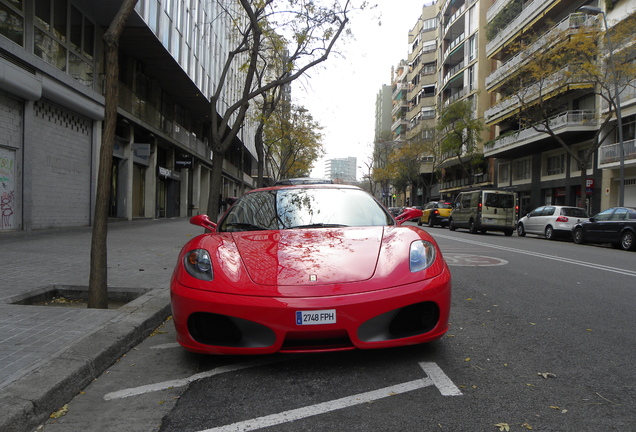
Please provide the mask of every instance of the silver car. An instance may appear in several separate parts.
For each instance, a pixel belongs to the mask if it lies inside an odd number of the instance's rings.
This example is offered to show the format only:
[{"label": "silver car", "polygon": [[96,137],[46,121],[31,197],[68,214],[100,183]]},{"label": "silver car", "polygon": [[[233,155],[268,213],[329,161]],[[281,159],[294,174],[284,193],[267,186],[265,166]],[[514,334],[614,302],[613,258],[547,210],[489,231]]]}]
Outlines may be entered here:
[{"label": "silver car", "polygon": [[523,237],[526,233],[531,234],[542,235],[551,240],[559,236],[571,238],[571,232],[573,227],[579,222],[583,220],[587,220],[589,216],[586,210],[578,207],[549,205],[536,208],[518,221],[517,226],[517,232],[518,236]]}]

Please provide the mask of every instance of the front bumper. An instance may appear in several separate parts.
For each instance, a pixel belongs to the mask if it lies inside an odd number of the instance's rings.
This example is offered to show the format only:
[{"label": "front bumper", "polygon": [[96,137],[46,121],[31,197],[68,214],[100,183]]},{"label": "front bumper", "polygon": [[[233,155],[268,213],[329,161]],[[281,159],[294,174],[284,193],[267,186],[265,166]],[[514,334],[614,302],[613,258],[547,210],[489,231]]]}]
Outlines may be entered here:
[{"label": "front bumper", "polygon": [[[171,288],[172,308],[178,342],[189,351],[212,354],[265,354],[277,352],[319,352],[355,349],[383,348],[428,342],[441,338],[448,329],[451,289],[450,272],[446,269],[435,278],[415,283],[358,294],[300,298],[260,297],[223,294],[184,287],[174,279]],[[296,325],[296,311],[318,311],[335,310],[336,322],[332,324]]]}]

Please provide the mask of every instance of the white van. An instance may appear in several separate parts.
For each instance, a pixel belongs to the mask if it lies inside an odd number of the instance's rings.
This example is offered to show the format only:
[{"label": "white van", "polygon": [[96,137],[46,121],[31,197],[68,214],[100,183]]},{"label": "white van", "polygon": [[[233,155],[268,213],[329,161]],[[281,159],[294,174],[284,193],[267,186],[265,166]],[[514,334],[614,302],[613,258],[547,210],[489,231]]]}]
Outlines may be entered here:
[{"label": "white van", "polygon": [[455,200],[449,220],[449,228],[452,232],[458,228],[466,228],[472,233],[492,231],[501,231],[507,236],[511,236],[515,230],[518,217],[518,197],[516,192],[496,189],[479,189],[468,191],[460,192]]}]

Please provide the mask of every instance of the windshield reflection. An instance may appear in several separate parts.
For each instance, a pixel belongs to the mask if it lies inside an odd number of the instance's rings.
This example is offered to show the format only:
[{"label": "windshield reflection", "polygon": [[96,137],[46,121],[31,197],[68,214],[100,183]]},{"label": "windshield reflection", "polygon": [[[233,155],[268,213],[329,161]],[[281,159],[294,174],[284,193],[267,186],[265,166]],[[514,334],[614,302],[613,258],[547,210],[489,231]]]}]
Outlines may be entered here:
[{"label": "windshield reflection", "polygon": [[260,191],[246,194],[233,206],[220,224],[219,231],[247,231],[304,228],[376,226],[391,225],[395,222],[376,200],[364,191],[353,189],[323,188],[300,188]]}]

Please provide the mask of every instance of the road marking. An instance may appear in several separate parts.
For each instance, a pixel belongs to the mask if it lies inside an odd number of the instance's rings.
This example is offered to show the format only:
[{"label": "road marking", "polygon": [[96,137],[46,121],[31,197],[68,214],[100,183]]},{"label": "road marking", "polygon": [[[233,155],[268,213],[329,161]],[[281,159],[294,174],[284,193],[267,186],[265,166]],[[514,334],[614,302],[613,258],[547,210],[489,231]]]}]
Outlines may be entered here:
[{"label": "road marking", "polygon": [[460,253],[444,253],[444,257],[446,261],[449,266],[497,266],[504,265],[508,264],[508,261],[498,258],[476,255]]},{"label": "road marking", "polygon": [[200,379],[206,378],[224,373],[236,371],[295,359],[299,356],[290,355],[286,355],[277,358],[262,360],[251,361],[243,363],[232,364],[223,366],[207,371],[196,374],[186,378],[166,381],[158,383],[146,385],[138,387],[130,388],[108,393],[104,396],[104,400],[108,400],[119,399],[178,387],[182,387]]},{"label": "road marking", "polygon": [[636,271],[617,268],[594,263],[587,262],[558,256],[523,250],[476,241],[438,234],[435,236],[447,239],[471,244],[475,245],[488,247],[505,251],[517,253],[557,261],[563,264],[563,262],[586,267],[620,274],[628,276],[636,277]]},{"label": "road marking", "polygon": [[224,432],[251,431],[290,422],[341,409],[370,402],[419,389],[433,385],[437,387],[441,394],[445,396],[458,396],[463,395],[460,391],[436,364],[431,362],[421,362],[420,365],[428,377],[371,391],[305,407],[222,426],[204,430],[199,432]]},{"label": "road marking", "polygon": [[150,349],[168,349],[179,348],[182,346],[177,342],[173,342],[175,343],[168,343],[151,346]]}]

